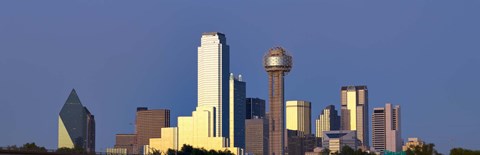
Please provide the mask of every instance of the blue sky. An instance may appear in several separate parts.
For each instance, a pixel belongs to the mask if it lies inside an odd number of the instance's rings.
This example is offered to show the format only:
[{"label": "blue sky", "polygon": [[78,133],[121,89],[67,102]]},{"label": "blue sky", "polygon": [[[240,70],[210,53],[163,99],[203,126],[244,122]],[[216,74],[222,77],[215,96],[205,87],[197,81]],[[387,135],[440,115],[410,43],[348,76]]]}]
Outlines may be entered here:
[{"label": "blue sky", "polygon": [[71,89],[75,88],[83,104],[97,117],[97,150],[102,151],[114,145],[115,133],[132,133],[136,106],[171,109],[172,125],[176,125],[176,116],[189,115],[196,105],[197,50],[202,32],[217,31],[225,33],[231,49],[231,72],[242,75],[247,84],[247,96],[265,98],[268,92],[266,74],[261,63],[263,55],[271,46],[283,46],[293,55],[294,67],[286,79],[286,99],[299,99],[311,101],[313,105],[312,118],[316,118],[324,106],[333,104],[338,108],[340,103],[339,90],[342,85],[367,85],[369,89],[370,109],[382,106],[387,102],[402,105],[403,138],[418,137],[437,145],[437,149],[445,153],[452,147],[464,147],[472,149],[480,149],[479,101],[477,97],[480,92],[480,19],[480,1],[473,0],[457,1],[430,0],[416,1],[353,1],[237,2],[213,1],[203,2],[117,1],[109,0],[72,1],[0,1],[0,121],[0,146],[34,142],[48,148],[57,148],[57,116]]}]

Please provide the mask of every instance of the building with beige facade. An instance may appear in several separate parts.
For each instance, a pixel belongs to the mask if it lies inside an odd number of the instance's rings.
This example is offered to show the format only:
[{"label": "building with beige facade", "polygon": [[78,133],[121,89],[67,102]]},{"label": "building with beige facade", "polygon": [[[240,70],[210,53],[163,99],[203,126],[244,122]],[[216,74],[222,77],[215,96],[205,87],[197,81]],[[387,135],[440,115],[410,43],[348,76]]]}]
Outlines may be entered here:
[{"label": "building with beige facade", "polygon": [[151,149],[155,149],[160,151],[163,152],[167,152],[169,149],[174,150],[182,149],[178,147],[178,128],[176,127],[169,127],[167,128],[162,128],[162,137],[160,138],[150,138],[149,142],[149,146]]},{"label": "building with beige facade", "polygon": [[321,113],[316,120],[316,137],[321,137],[323,136],[323,132],[326,131],[340,130],[340,117],[338,114],[337,110],[335,110],[335,106],[334,105],[330,105],[323,109]]},{"label": "building with beige facade", "polygon": [[349,130],[356,131],[356,135],[362,144],[363,148],[369,148],[369,125],[368,120],[369,122],[368,109],[368,91],[367,86],[343,86],[341,89],[341,130]]},{"label": "building with beige facade", "polygon": [[[209,150],[229,150],[236,154],[243,154],[243,149],[238,147],[233,147],[230,143],[229,134],[230,120],[230,107],[229,59],[229,47],[226,43],[226,38],[224,34],[217,32],[208,32],[202,34],[201,40],[201,44],[198,48],[198,104],[191,116],[179,116],[177,121],[178,125],[176,130],[177,132],[177,149],[181,149],[182,145],[190,145],[196,148],[203,148]],[[150,149],[168,150],[169,146],[176,146],[170,144],[163,146],[156,144],[164,141],[175,142],[173,135],[171,138],[163,137],[163,132],[161,138],[151,140]],[[245,99],[241,100],[239,96],[235,97],[236,90],[234,91],[233,100],[234,106],[238,101],[245,109]],[[242,125],[234,124],[234,128]],[[244,124],[244,114],[242,123]],[[241,138],[236,139],[241,141]],[[236,88],[239,89],[241,85]],[[243,117],[239,116],[237,119]],[[233,120],[235,123],[235,116]]]},{"label": "building with beige facade", "polygon": [[379,152],[383,152],[387,150],[391,152],[398,152],[402,150],[401,130],[400,115],[400,107],[401,106],[397,105],[393,108],[391,103],[387,103],[384,107],[374,108],[372,116],[372,145],[375,150]]},{"label": "building with beige facade", "polygon": [[306,135],[311,134],[311,102],[299,100],[292,100],[286,102],[286,129],[290,130],[294,130],[298,131],[300,135]]}]

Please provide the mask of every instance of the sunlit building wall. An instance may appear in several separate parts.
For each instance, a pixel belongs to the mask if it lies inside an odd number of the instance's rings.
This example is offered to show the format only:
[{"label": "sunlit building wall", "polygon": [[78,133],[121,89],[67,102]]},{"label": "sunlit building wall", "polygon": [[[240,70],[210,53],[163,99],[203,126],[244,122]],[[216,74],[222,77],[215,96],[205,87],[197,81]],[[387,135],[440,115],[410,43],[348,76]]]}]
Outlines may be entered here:
[{"label": "sunlit building wall", "polygon": [[246,83],[242,80],[242,76],[235,77],[232,73],[230,76],[229,88],[230,88],[229,94],[230,98],[229,104],[230,102],[229,109],[230,107],[229,113],[230,111],[229,118],[229,134],[230,146],[235,147],[245,148],[245,122],[246,116],[245,118],[246,112],[245,107],[246,99]]},{"label": "sunlit building wall", "polygon": [[369,140],[368,105],[368,91],[367,86],[343,86],[341,89],[341,130],[355,130],[357,133],[357,137],[361,142],[364,148],[369,148]]},{"label": "sunlit building wall", "polygon": [[125,148],[107,148],[106,150],[106,154],[109,155],[129,155],[132,153],[127,153],[127,149]]},{"label": "sunlit building wall", "polygon": [[324,108],[319,116],[316,120],[316,137],[322,137],[324,131],[328,131],[339,130],[340,128],[340,116],[338,116],[338,113],[336,109],[335,111],[335,107],[334,105],[330,105],[325,108]]},{"label": "sunlit building wall", "polygon": [[295,100],[291,100],[293,101],[287,101],[286,104],[286,129],[299,131],[298,132],[302,135],[306,135],[311,133],[311,103],[307,101]]},{"label": "sunlit building wall", "polygon": [[150,138],[149,143],[150,148],[150,152],[151,154],[154,150],[158,150],[162,152],[167,152],[169,149],[174,150],[178,150],[178,128],[176,127],[170,127],[166,128],[162,128],[162,137],[160,138]]},{"label": "sunlit building wall", "polygon": [[198,106],[209,106],[215,108],[215,121],[213,122],[215,125],[214,132],[216,137],[228,137],[229,135],[228,131],[229,127],[228,123],[229,121],[229,76],[229,47],[226,42],[226,38],[224,34],[217,32],[207,32],[202,34],[201,41],[201,46],[198,47],[198,88]]}]

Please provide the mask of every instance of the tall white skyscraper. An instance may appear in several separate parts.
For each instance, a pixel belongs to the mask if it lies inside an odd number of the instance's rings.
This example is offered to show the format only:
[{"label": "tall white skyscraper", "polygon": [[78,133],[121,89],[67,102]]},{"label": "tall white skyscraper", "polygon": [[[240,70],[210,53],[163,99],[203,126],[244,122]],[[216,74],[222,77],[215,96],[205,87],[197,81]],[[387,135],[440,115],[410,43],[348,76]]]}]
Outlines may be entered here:
[{"label": "tall white skyscraper", "polygon": [[400,105],[396,105],[394,108],[390,103],[386,103],[385,107],[375,108],[372,115],[372,144],[375,150],[383,152],[385,150],[395,152],[402,151],[401,131],[400,118]]},{"label": "tall white skyscraper", "polygon": [[213,130],[215,137],[229,137],[229,124],[228,126],[229,118],[229,47],[226,43],[226,38],[224,34],[217,32],[208,32],[202,34],[201,41],[201,46],[198,47],[198,92],[198,107],[213,107],[214,111],[213,112],[214,117],[213,124],[215,124]]}]

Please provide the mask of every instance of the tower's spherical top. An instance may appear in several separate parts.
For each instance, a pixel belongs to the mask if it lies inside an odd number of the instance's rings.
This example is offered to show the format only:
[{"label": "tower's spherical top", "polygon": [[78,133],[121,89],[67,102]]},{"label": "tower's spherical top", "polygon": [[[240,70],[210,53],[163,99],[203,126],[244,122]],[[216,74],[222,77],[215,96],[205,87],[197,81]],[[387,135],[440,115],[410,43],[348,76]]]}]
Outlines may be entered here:
[{"label": "tower's spherical top", "polygon": [[293,64],[292,60],[292,56],[289,55],[286,50],[281,47],[273,47],[268,51],[264,57],[264,66],[267,72],[279,71],[288,72],[291,70]]}]

